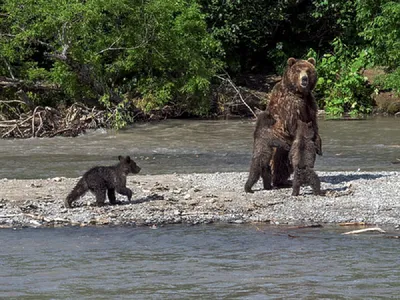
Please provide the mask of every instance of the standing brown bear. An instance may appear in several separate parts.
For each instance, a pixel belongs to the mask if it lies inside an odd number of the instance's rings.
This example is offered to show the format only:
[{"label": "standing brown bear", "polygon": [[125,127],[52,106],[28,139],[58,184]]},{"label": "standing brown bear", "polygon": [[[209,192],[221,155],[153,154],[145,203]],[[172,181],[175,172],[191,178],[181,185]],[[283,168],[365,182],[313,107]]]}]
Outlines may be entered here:
[{"label": "standing brown bear", "polygon": [[[317,81],[317,75],[315,67],[315,59],[311,58],[304,60],[289,58],[287,62],[287,67],[280,82],[275,85],[272,91],[270,101],[267,108],[277,121],[273,126],[273,130],[277,132],[277,135],[286,137],[288,143],[291,144],[295,138],[297,129],[298,119],[306,123],[311,122],[314,132],[313,140],[315,144],[317,154],[322,155],[321,140],[318,133],[317,116],[317,105],[312,93]],[[288,186],[288,179],[293,170],[288,157],[288,151],[282,148],[277,148],[274,153],[271,161],[273,186],[280,187]]]}]

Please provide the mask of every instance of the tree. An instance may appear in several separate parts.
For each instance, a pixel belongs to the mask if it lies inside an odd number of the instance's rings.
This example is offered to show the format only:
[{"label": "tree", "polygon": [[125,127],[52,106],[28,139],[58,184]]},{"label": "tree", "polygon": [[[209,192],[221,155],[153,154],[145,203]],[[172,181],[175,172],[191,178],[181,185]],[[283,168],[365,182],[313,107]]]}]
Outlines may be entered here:
[{"label": "tree", "polygon": [[[34,92],[31,83],[45,82],[60,89],[68,101],[100,99],[105,106],[124,106],[133,104],[147,111],[161,107],[178,99],[174,104],[188,111],[201,111],[206,100],[211,78],[221,66],[220,56],[222,52],[219,43],[207,31],[207,27],[196,1],[190,0],[68,0],[3,0],[1,7],[2,12],[0,28],[2,28],[0,52],[2,57],[0,64],[1,72],[9,77],[18,79],[24,89]],[[30,97],[42,102],[45,97],[36,93]]]},{"label": "tree", "polygon": [[388,75],[381,78],[380,83],[385,88],[389,88],[394,89],[400,92],[400,66],[399,68],[400,54],[400,3],[397,1],[382,0],[378,1],[365,1],[357,0],[357,21],[362,25],[362,29],[359,34],[368,42],[368,48],[373,54],[372,58],[375,65],[387,67]]}]

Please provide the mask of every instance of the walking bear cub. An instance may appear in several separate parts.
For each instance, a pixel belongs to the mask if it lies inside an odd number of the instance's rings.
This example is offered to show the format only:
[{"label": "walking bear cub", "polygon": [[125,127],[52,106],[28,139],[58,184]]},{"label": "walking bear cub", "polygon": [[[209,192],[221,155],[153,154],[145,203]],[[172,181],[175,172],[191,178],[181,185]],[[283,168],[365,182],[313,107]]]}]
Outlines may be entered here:
[{"label": "walking bear cub", "polygon": [[111,205],[117,204],[116,203],[115,191],[128,197],[130,201],[132,196],[132,191],[126,187],[126,179],[128,174],[131,173],[135,174],[140,172],[141,168],[128,156],[124,157],[119,155],[119,163],[113,166],[97,166],[92,168],[86,172],[66,198],[64,202],[66,208],[72,208],[72,202],[76,200],[83,195],[89,190],[95,195],[97,204],[99,206],[103,206],[106,198],[106,192]]},{"label": "walking bear cub", "polygon": [[289,152],[290,146],[284,139],[276,134],[278,133],[271,128],[276,122],[272,115],[267,111],[263,111],[258,115],[254,132],[253,154],[248,179],[245,185],[245,192],[252,193],[252,186],[259,180],[260,176],[262,177],[264,189],[271,189],[271,174],[270,161],[273,155],[274,147],[280,147]]},{"label": "walking bear cub", "polygon": [[300,187],[303,185],[309,185],[312,187],[314,195],[320,195],[320,181],[314,170],[314,165],[316,157],[316,148],[313,139],[316,136],[312,122],[305,123],[299,120],[297,122],[297,127],[296,136],[289,153],[289,158],[294,170],[293,186],[292,195],[295,196],[299,195]]}]

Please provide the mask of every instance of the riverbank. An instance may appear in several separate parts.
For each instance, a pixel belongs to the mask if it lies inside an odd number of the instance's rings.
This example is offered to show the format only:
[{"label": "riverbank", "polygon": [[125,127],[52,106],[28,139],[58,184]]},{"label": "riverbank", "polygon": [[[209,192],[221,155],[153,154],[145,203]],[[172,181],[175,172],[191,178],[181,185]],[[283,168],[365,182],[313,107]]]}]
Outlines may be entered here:
[{"label": "riverbank", "polygon": [[117,194],[117,200],[121,201],[120,205],[96,207],[94,197],[90,192],[74,203],[75,209],[64,209],[63,200],[78,179],[74,178],[60,178],[29,180],[14,180],[4,179],[0,180],[0,227],[5,228],[67,226],[129,226],[185,223],[194,224],[220,222],[237,223],[264,222],[274,224],[304,225],[321,224],[333,224],[345,222],[364,222],[368,224],[400,226],[400,172],[317,172],[321,180],[322,189],[326,191],[326,196],[313,196],[309,187],[303,187],[300,196],[296,197],[291,196],[291,189],[276,189],[267,191],[261,190],[261,180],[254,188],[256,193],[250,194],[244,193],[243,188],[248,172],[236,173],[186,174],[150,175],[129,176],[127,186],[133,190],[132,202],[128,202],[125,197]]}]

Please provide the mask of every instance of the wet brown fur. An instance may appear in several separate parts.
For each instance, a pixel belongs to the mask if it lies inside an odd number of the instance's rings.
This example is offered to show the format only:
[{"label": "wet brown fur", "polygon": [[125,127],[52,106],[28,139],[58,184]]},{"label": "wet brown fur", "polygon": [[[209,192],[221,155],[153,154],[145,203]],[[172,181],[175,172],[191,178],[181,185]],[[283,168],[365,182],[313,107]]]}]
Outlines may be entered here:
[{"label": "wet brown fur", "polygon": [[137,174],[141,169],[129,156],[125,157],[119,156],[119,163],[113,166],[97,166],[92,168],[85,173],[64,201],[65,207],[70,208],[72,207],[72,202],[76,200],[90,190],[96,196],[96,202],[98,206],[103,206],[106,198],[106,192],[111,205],[116,203],[115,191],[128,197],[129,201],[132,196],[132,191],[126,187],[126,178],[129,173]]},{"label": "wet brown fur", "polygon": [[289,151],[290,147],[283,137],[277,136],[275,132],[272,128],[276,121],[268,111],[265,111],[258,114],[254,133],[253,154],[248,179],[245,185],[245,191],[252,194],[252,186],[258,181],[261,175],[263,182],[264,189],[271,189],[271,171],[269,163],[272,156],[274,147],[281,147]]},{"label": "wet brown fur", "polygon": [[[317,81],[317,76],[315,68],[315,61],[312,57],[307,60],[297,60],[293,58],[289,58],[287,62],[287,67],[280,82],[275,85],[272,91],[268,109],[277,121],[273,126],[273,130],[280,136],[284,136],[287,143],[292,144],[296,135],[297,125],[297,121],[300,120],[307,123],[311,121],[314,132],[313,140],[316,148],[317,154],[322,155],[322,151],[321,140],[318,132],[317,115],[317,105],[312,93]],[[278,148],[274,151],[271,163],[273,185],[279,187],[284,186],[288,186],[288,179],[293,170],[290,164],[288,156],[289,152],[283,148]]]},{"label": "wet brown fur", "polygon": [[294,170],[294,175],[292,191],[292,195],[295,196],[299,195],[301,185],[309,185],[313,188],[313,193],[317,195],[321,194],[320,187],[320,181],[314,170],[314,166],[316,157],[316,148],[313,139],[315,134],[312,123],[313,122],[305,123],[299,120],[298,121],[296,136],[289,153],[289,158]]}]

